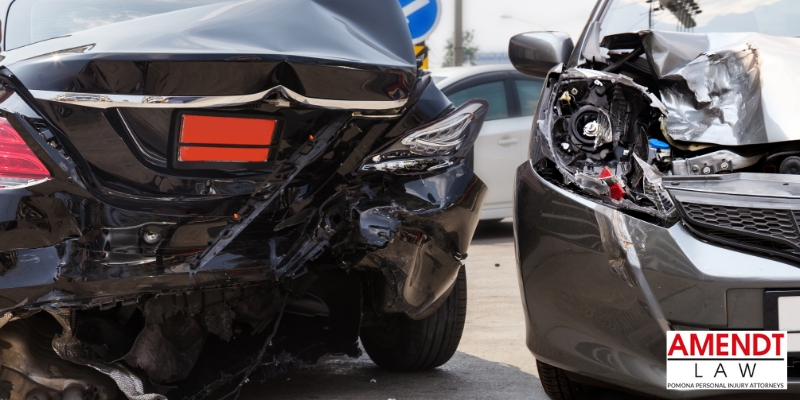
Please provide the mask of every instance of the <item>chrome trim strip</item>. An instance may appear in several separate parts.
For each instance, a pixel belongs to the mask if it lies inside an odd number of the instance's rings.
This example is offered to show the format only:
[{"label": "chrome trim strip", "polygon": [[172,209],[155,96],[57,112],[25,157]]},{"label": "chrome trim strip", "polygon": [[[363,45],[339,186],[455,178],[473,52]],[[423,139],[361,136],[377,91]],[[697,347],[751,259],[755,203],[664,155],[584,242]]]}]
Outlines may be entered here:
[{"label": "chrome trim strip", "polygon": [[241,105],[260,101],[273,94],[279,94],[292,101],[306,106],[330,109],[345,110],[390,110],[404,107],[408,99],[397,100],[375,101],[341,100],[311,98],[299,94],[282,86],[276,86],[268,90],[248,95],[216,96],[158,96],[95,94],[30,90],[35,99],[102,109],[115,108],[209,108]]}]

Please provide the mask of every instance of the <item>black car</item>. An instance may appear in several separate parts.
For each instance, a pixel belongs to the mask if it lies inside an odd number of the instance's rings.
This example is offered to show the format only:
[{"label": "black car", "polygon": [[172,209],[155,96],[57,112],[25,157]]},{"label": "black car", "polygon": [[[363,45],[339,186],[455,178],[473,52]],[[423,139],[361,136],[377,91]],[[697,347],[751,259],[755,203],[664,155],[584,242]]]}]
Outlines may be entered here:
[{"label": "black car", "polygon": [[198,398],[234,389],[254,378],[276,375],[290,366],[313,363],[327,353],[359,355],[359,337],[368,355],[381,367],[403,371],[433,368],[448,362],[460,341],[466,309],[466,279],[463,264],[487,188],[464,162],[486,116],[487,104],[479,99],[455,108],[417,65],[403,11],[395,0],[261,0],[239,1],[209,0],[16,0],[0,2],[5,17],[0,68],[0,333],[1,398]]}]

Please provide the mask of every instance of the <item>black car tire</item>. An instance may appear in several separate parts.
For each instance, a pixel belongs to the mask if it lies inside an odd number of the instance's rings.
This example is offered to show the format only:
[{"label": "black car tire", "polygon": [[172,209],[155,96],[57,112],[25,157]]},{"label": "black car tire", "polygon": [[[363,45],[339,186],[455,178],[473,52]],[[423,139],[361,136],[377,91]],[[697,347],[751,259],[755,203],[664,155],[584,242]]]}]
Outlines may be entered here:
[{"label": "black car tire", "polygon": [[370,358],[379,366],[388,370],[404,372],[426,370],[438,367],[446,363],[454,355],[462,336],[465,320],[467,304],[466,268],[462,265],[452,290],[444,302],[432,315],[420,320],[413,320],[404,315],[392,316],[388,322],[378,327],[362,327],[360,336],[363,346]]},{"label": "black car tire", "polygon": [[547,396],[554,400],[577,400],[583,398],[583,389],[582,385],[569,379],[564,370],[537,360],[537,368],[541,384]]}]

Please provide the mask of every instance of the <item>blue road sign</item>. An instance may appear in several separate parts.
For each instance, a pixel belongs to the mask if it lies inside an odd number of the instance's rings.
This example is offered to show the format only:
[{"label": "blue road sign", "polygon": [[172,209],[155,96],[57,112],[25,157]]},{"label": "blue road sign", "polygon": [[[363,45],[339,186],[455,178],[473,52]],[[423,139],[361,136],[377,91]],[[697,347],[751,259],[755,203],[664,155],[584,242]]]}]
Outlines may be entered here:
[{"label": "blue road sign", "polygon": [[436,27],[441,16],[442,9],[440,0],[399,0],[405,14],[411,34],[412,39],[415,44],[423,42],[432,32]]}]

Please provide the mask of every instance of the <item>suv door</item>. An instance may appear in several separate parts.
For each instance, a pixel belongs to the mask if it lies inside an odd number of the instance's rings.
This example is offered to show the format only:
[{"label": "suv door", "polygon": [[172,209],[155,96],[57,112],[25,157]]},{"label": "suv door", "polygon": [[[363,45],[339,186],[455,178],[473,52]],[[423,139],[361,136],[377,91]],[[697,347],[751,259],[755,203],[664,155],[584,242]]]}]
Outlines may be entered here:
[{"label": "suv door", "polygon": [[500,219],[512,216],[514,178],[516,169],[527,157],[531,124],[539,92],[532,96],[537,82],[541,92],[541,80],[537,81],[515,72],[496,72],[474,76],[447,87],[443,91],[456,107],[473,98],[482,98],[489,102],[489,111],[479,136],[474,147],[473,162],[474,170],[487,184],[489,189],[480,219]]}]

